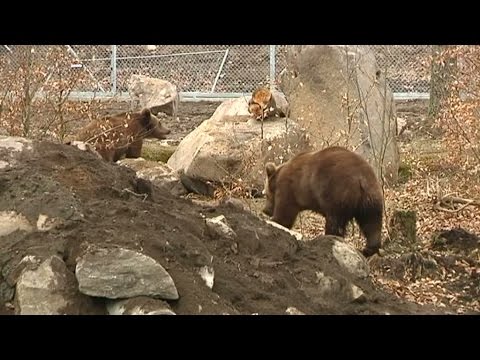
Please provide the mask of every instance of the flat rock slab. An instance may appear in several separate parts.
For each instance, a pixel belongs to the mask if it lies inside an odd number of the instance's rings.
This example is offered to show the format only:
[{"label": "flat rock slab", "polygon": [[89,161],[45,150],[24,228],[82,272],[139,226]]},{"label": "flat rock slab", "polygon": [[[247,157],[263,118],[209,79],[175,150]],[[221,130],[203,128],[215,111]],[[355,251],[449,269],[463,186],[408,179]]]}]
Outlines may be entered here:
[{"label": "flat rock slab", "polygon": [[87,251],[78,261],[76,267],[76,276],[79,283],[79,288],[81,292],[89,296],[102,297],[113,299],[124,298],[129,298],[139,296],[149,296],[169,300],[175,300],[179,298],[177,290],[173,280],[165,269],[157,262],[152,258],[140,253],[130,250],[122,248],[115,248],[111,249],[101,248],[95,248]]}]

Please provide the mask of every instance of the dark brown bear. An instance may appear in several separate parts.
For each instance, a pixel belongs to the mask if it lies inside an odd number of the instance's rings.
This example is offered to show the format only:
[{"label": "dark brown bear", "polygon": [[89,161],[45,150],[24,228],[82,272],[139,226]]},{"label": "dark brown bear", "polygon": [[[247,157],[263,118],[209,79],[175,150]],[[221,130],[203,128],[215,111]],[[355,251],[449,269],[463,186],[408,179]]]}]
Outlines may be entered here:
[{"label": "dark brown bear", "polygon": [[97,151],[104,159],[111,162],[115,162],[125,156],[128,158],[136,158],[140,157],[144,138],[151,138],[164,139],[171,132],[162,125],[158,118],[152,114],[147,107],[140,112],[128,112],[119,114],[100,120],[94,120],[81,130],[76,137],[76,140],[94,144]]},{"label": "dark brown bear", "polygon": [[265,190],[266,196],[266,204],[263,212],[269,216],[273,216],[272,220],[288,228],[292,227],[299,212],[303,210],[311,210],[319,213],[326,218],[325,234],[344,237],[347,225],[351,220],[355,219],[366,238],[366,246],[363,250],[364,256],[368,257],[378,252],[381,246],[381,236],[383,213],[383,194],[382,189],[372,168],[362,157],[355,153],[340,147],[331,147],[320,151],[306,152],[299,154],[284,164],[277,166],[272,163],[267,163],[265,167],[266,173]]}]

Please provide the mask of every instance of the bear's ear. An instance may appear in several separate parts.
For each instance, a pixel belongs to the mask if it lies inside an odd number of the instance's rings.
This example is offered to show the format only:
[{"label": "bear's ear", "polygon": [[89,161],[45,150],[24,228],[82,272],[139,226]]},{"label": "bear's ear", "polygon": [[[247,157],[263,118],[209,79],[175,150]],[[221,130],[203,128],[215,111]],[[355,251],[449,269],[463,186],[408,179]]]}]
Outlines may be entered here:
[{"label": "bear's ear", "polygon": [[151,116],[151,112],[149,108],[144,108],[141,112],[142,116],[149,117]]},{"label": "bear's ear", "polygon": [[146,108],[141,111],[141,119],[142,123],[144,126],[148,126],[150,124],[151,116],[152,115],[150,109],[148,108]]},{"label": "bear's ear", "polygon": [[265,166],[266,173],[268,177],[270,177],[275,173],[277,168],[274,163],[270,162],[268,162]]}]

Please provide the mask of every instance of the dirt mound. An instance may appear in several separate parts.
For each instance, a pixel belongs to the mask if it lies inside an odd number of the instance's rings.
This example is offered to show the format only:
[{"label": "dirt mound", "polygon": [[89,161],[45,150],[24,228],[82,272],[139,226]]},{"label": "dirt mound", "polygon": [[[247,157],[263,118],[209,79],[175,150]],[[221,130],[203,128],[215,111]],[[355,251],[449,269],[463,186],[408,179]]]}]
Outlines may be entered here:
[{"label": "dirt mound", "polygon": [[476,235],[469,232],[461,228],[455,228],[450,230],[444,230],[440,232],[434,236],[433,247],[435,249],[442,249],[449,248],[461,250],[466,251],[470,251],[476,248],[480,248],[480,238]]},{"label": "dirt mound", "polygon": [[[6,280],[19,262],[28,254],[43,258],[56,254],[63,259],[70,271],[74,274],[77,259],[89,245],[126,248],[148,255],[160,263],[174,279],[180,298],[168,303],[176,314],[285,314],[287,308],[294,307],[305,314],[354,314],[419,313],[434,312],[428,308],[402,302],[390,295],[378,292],[369,278],[354,277],[337,264],[331,250],[334,239],[322,237],[307,243],[298,242],[284,231],[270,226],[254,215],[232,205],[211,206],[195,204],[189,199],[177,198],[154,186],[152,193],[147,199],[133,194],[138,191],[134,172],[128,168],[104,162],[93,155],[68,146],[46,142],[34,143],[33,151],[24,151],[14,167],[0,169],[0,211],[15,211],[24,215],[32,224],[36,224],[40,214],[61,220],[56,227],[48,231],[15,231],[0,238],[0,296],[0,313],[14,313],[8,294],[13,294],[13,285]],[[327,278],[336,280],[339,288],[350,281],[363,292],[362,301],[351,301],[342,297],[322,296],[317,284]],[[209,234],[204,219],[223,215],[236,235],[234,240]],[[212,266],[214,270],[214,284],[211,290],[198,273],[203,266]]]}]

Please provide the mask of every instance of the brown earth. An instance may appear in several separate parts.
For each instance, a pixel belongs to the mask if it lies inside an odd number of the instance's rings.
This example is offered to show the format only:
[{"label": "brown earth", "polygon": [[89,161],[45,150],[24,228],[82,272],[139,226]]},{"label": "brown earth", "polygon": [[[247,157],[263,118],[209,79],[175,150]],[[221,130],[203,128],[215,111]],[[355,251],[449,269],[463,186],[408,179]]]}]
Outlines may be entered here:
[{"label": "brown earth", "polygon": [[[393,296],[376,290],[370,279],[354,281],[367,295],[367,301],[362,303],[347,303],[340,300],[326,300],[315,296],[316,271],[322,271],[326,274],[348,276],[336,264],[327,245],[329,238],[321,238],[305,243],[298,242],[281,230],[270,227],[257,217],[231,205],[212,206],[195,204],[189,199],[176,198],[155,187],[152,197],[146,200],[132,195],[123,189],[134,190],[135,175],[132,170],[102,161],[93,155],[65,145],[44,142],[39,144],[34,155],[25,154],[22,162],[14,168],[0,171],[0,210],[12,209],[25,215],[31,223],[35,223],[39,213],[64,220],[58,228],[42,233],[27,233],[18,231],[2,238],[0,244],[0,266],[4,275],[26,255],[46,256],[57,254],[63,258],[70,270],[74,271],[76,260],[89,243],[108,247],[121,246],[147,254],[163,265],[175,281],[180,296],[180,300],[169,302],[176,314],[284,314],[287,308],[292,306],[307,314],[341,314],[426,313],[435,309],[404,302]],[[203,218],[224,214],[237,236],[236,242],[208,236]],[[215,271],[215,285],[211,291],[198,276],[198,268],[212,264]],[[11,313],[13,309],[3,306],[2,313]]]},{"label": "brown earth", "polygon": [[[65,219],[61,226],[48,232],[27,234],[16,232],[2,238],[0,244],[0,267],[3,273],[27,255],[46,256],[59,253],[73,272],[76,258],[91,243],[106,246],[120,246],[142,252],[154,258],[165,267],[176,283],[181,299],[169,302],[172,310],[179,314],[285,314],[285,310],[292,306],[307,314],[399,314],[454,313],[456,309],[419,306],[383,289],[375,278],[353,281],[367,294],[367,302],[351,303],[315,298],[314,293],[317,271],[348,277],[335,263],[326,244],[328,237],[300,243],[282,231],[266,225],[260,218],[231,205],[215,205],[212,201],[201,204],[188,198],[176,198],[155,188],[152,197],[144,201],[123,189],[134,190],[134,173],[129,169],[102,161],[89,154],[70,147],[46,142],[41,144],[37,155],[27,157],[17,168],[0,171],[0,211],[13,209],[25,215],[34,224],[40,212],[52,217]],[[181,103],[178,119],[168,118],[165,123],[172,131],[172,138],[181,139],[215,111],[218,102]],[[208,236],[203,218],[224,215],[237,236],[236,242]],[[215,281],[212,291],[208,288],[198,274],[198,269],[205,265],[213,265],[215,272]],[[307,213],[298,223],[295,229],[304,230],[310,226],[314,228],[315,236],[323,231],[317,216],[310,221]],[[0,313],[14,313],[10,304],[0,305]],[[123,109],[127,104],[117,104],[109,110],[113,112]],[[441,246],[449,246],[453,232]],[[263,200],[257,198],[255,206],[260,206]],[[469,238],[469,249],[476,244]],[[380,267],[374,259],[370,266]]]}]

